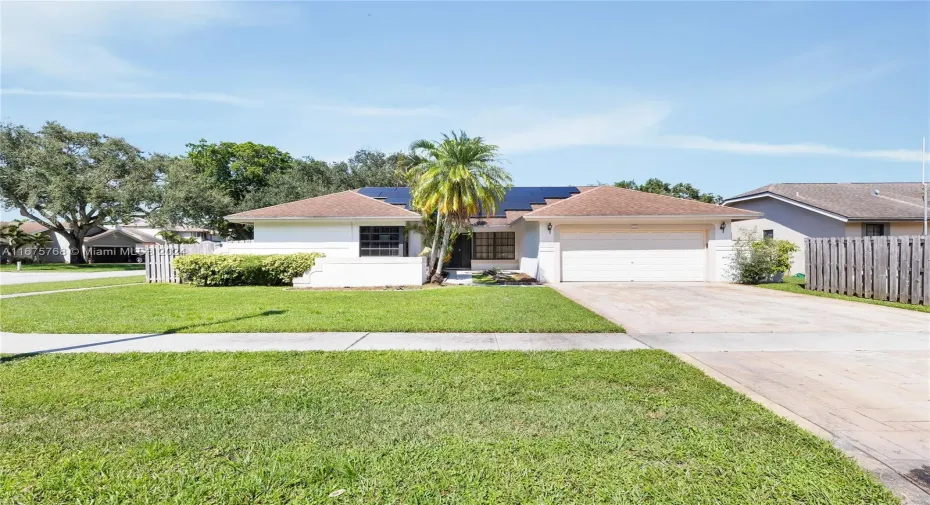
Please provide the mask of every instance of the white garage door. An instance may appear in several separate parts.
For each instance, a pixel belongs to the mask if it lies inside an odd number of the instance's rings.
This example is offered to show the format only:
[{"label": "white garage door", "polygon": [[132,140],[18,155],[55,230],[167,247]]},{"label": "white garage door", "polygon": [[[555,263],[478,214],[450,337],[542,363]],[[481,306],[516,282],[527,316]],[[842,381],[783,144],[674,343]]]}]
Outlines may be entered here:
[{"label": "white garage door", "polygon": [[598,232],[587,231],[583,232],[562,232],[561,237],[562,261],[562,281],[611,281],[615,282],[632,281],[703,281],[706,261],[704,232],[622,232],[610,231]]}]

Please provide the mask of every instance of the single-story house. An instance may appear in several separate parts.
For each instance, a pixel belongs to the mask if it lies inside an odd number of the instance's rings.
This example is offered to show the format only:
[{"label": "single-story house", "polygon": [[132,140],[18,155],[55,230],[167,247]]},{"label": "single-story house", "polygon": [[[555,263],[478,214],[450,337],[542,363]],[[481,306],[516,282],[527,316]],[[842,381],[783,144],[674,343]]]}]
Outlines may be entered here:
[{"label": "single-story house", "polygon": [[[137,230],[127,229],[119,226],[111,227],[96,226],[88,232],[84,242],[84,256],[88,261],[98,263],[142,262],[145,246],[166,243],[162,239]],[[70,261],[71,253],[70,244],[62,235],[37,222],[28,221],[19,226],[23,232],[31,234],[39,233],[49,236],[50,240],[48,246],[35,252],[28,248],[16,251],[15,257],[31,259],[44,263],[66,263]],[[9,223],[0,223],[3,226]]]},{"label": "single-story house", "polygon": [[[492,267],[522,271],[544,282],[602,281],[727,281],[726,259],[732,249],[731,222],[761,217],[757,212],[607,186],[587,187],[511,187],[495,214],[475,216],[471,221],[470,234],[461,234],[455,243],[448,269],[482,270]],[[420,284],[425,281],[425,259],[419,256],[425,240],[412,228],[422,217],[411,209],[409,188],[362,188],[229,215],[228,221],[254,225],[254,240],[226,243],[221,252],[265,254],[297,252],[320,252],[326,255],[304,279],[309,286],[351,286]]]},{"label": "single-story house", "polygon": [[924,204],[923,199],[923,185],[919,183],[777,183],[758,188],[724,200],[724,206],[763,213],[763,218],[749,222],[734,223],[734,234],[748,233],[754,229],[759,238],[767,237],[792,241],[802,249],[793,258],[792,272],[805,273],[804,239],[810,237],[845,237],[907,235],[919,235],[923,233]]},{"label": "single-story house", "polygon": [[216,231],[201,227],[184,225],[176,225],[165,228],[160,228],[153,226],[143,219],[138,219],[126,224],[122,225],[121,228],[128,231],[134,231],[147,236],[158,237],[160,232],[167,231],[175,233],[181,238],[192,238],[200,242],[212,241],[213,242],[219,242],[222,240],[220,236]]}]

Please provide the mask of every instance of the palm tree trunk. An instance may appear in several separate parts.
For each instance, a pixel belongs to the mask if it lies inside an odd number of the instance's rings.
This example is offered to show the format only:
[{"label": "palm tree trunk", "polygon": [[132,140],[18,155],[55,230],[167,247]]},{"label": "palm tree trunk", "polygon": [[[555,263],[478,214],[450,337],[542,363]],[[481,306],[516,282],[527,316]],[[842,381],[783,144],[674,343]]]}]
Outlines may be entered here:
[{"label": "palm tree trunk", "polygon": [[443,265],[445,256],[445,252],[448,248],[451,236],[452,228],[453,228],[452,223],[447,223],[443,232],[443,238],[437,263],[436,269],[431,279],[431,282],[437,284],[441,284],[443,280],[442,274],[443,270]]},{"label": "palm tree trunk", "polygon": [[440,242],[440,238],[442,234],[443,216],[437,212],[436,224],[431,249],[429,256],[428,273],[428,277],[432,277],[435,272],[436,266],[436,261],[437,257],[442,258],[438,251],[438,247]]}]

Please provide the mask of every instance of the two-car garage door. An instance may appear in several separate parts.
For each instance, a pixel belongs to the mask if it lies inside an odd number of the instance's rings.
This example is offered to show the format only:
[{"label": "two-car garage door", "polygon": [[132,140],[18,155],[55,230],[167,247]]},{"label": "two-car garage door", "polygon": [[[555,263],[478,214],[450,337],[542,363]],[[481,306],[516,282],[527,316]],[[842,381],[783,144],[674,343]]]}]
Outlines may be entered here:
[{"label": "two-car garage door", "polygon": [[589,230],[569,231],[561,231],[562,281],[610,281],[614,282],[637,281],[645,282],[656,281],[704,281],[706,261],[705,235],[703,231],[643,231]]}]

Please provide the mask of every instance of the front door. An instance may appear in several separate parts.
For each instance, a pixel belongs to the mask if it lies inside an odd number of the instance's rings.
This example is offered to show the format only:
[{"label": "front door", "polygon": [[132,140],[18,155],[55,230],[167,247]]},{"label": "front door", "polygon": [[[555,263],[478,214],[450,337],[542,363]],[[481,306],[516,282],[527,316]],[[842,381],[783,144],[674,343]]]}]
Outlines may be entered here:
[{"label": "front door", "polygon": [[453,244],[452,256],[446,268],[455,269],[471,269],[472,249],[472,240],[470,236],[466,234],[460,234]]}]

